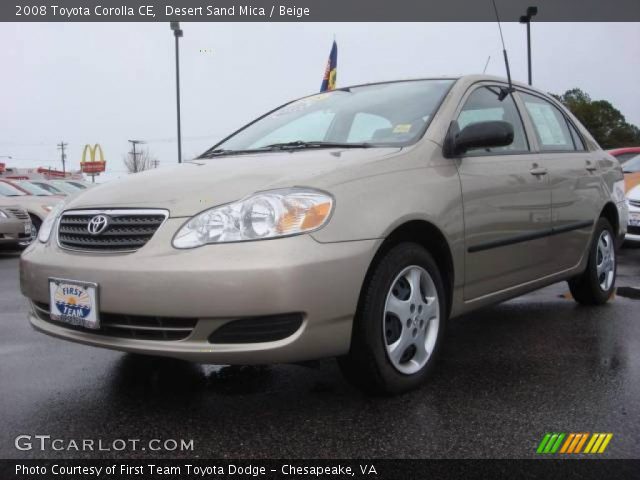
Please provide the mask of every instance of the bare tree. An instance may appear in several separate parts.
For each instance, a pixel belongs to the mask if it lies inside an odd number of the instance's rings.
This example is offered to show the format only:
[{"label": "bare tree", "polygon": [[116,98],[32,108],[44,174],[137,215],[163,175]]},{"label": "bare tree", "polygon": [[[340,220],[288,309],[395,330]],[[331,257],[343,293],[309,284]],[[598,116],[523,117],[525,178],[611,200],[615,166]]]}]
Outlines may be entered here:
[{"label": "bare tree", "polygon": [[134,153],[130,152],[123,157],[123,162],[130,173],[137,173],[157,167],[159,161],[147,150],[141,150]]}]

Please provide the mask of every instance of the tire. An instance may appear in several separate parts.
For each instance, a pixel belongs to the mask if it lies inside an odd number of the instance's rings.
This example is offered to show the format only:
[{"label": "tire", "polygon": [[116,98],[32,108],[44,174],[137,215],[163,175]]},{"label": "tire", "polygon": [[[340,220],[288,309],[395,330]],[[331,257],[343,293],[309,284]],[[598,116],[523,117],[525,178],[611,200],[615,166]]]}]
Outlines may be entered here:
[{"label": "tire", "polygon": [[580,275],[569,280],[568,284],[573,298],[579,303],[585,305],[601,305],[606,303],[614,292],[617,269],[615,238],[611,225],[607,219],[601,217],[596,224],[592,241],[589,250],[589,257],[586,270]]},{"label": "tire", "polygon": [[[338,359],[342,372],[351,383],[368,393],[377,394],[397,394],[416,388],[422,384],[432,371],[443,339],[447,314],[445,288],[437,265],[430,254],[418,244],[406,242],[393,247],[377,262],[365,283],[354,321],[350,351],[347,355]],[[414,288],[418,278],[421,288]]]}]

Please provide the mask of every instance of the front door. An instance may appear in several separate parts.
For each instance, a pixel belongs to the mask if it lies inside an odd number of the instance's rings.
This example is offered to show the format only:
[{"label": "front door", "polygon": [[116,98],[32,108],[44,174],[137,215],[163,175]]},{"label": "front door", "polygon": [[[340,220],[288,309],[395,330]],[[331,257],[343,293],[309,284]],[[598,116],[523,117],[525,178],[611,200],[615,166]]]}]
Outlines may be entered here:
[{"label": "front door", "polygon": [[550,227],[551,197],[546,170],[546,162],[531,152],[522,119],[512,95],[500,100],[500,88],[484,84],[472,91],[466,98],[457,118],[458,125],[460,129],[471,123],[490,120],[502,120],[511,123],[514,129],[514,141],[510,146],[488,149],[480,149],[469,151],[457,161],[462,191],[465,231],[465,300],[471,300],[537,279],[551,272],[548,233]]}]

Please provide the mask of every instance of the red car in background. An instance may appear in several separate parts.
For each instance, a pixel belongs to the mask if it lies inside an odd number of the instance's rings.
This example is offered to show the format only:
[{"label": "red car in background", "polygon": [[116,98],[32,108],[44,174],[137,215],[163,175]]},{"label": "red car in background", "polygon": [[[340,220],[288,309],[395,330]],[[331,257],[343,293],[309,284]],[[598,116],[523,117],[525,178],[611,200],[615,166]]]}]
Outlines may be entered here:
[{"label": "red car in background", "polygon": [[640,146],[636,147],[627,147],[610,150],[607,152],[617,158],[622,166],[625,178],[625,191],[628,192],[635,186],[640,185],[640,159]]}]

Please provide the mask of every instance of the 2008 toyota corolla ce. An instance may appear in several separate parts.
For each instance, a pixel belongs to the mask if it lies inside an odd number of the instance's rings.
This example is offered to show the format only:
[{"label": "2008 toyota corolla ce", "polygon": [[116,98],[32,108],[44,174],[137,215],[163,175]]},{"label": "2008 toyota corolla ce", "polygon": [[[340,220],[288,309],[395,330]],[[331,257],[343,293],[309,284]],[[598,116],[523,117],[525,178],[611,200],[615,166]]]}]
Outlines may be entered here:
[{"label": "2008 toyota corolla ce", "polygon": [[45,221],[35,242],[21,256],[21,287],[31,304],[30,322],[37,330],[63,339],[105,348],[219,364],[256,364],[301,361],[335,355],[348,378],[367,391],[396,393],[418,386],[431,371],[449,318],[567,279],[574,298],[582,304],[597,305],[606,302],[615,287],[617,243],[628,225],[622,171],[617,161],[603,151],[577,119],[553,98],[530,87],[487,76],[469,76],[360,85],[302,98],[267,113],[184,165],[141,173],[91,189],[62,203]]}]

